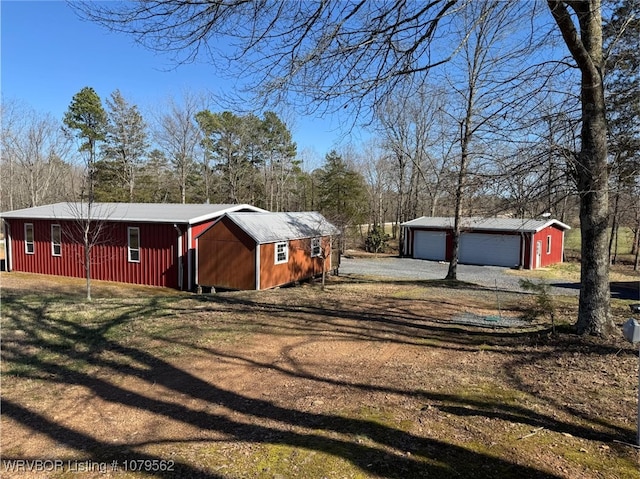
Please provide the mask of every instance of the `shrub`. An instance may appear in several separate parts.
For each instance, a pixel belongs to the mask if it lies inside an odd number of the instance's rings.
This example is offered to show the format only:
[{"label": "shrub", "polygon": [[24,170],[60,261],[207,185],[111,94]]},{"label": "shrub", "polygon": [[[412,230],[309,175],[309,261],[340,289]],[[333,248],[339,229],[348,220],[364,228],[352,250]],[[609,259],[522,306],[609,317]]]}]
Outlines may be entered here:
[{"label": "shrub", "polygon": [[368,233],[365,242],[365,249],[367,252],[378,253],[383,251],[387,246],[388,241],[390,240],[390,236],[386,234],[381,226],[374,225]]}]

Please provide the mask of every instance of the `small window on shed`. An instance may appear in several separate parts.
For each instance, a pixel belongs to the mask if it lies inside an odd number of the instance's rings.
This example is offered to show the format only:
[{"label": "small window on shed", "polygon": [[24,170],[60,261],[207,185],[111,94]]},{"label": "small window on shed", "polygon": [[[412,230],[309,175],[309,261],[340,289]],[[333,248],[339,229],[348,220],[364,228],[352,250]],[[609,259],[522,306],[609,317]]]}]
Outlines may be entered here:
[{"label": "small window on shed", "polygon": [[25,254],[35,254],[34,243],[34,228],[33,224],[29,223],[25,223],[24,227],[25,229]]},{"label": "small window on shed", "polygon": [[320,256],[321,252],[321,239],[319,238],[312,238],[311,243],[311,257],[316,257]]},{"label": "small window on shed", "polygon": [[140,247],[139,228],[135,227],[128,227],[128,262],[140,262]]},{"label": "small window on shed", "polygon": [[552,243],[552,239],[551,235],[549,235],[547,236],[546,249],[546,254],[550,254],[551,252]]},{"label": "small window on shed", "polygon": [[275,264],[288,263],[288,242],[280,242],[275,244]]},{"label": "small window on shed", "polygon": [[62,256],[61,245],[61,226],[57,224],[51,224],[51,250],[53,256]]}]

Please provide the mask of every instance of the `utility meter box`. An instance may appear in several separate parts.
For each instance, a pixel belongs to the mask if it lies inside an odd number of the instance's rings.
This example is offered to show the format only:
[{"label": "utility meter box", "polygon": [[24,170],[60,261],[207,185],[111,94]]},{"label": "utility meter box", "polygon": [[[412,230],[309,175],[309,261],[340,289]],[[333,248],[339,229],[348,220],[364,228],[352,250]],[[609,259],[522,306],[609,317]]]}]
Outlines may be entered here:
[{"label": "utility meter box", "polygon": [[640,324],[634,319],[632,318],[623,324],[623,335],[626,340],[634,344],[640,342]]}]

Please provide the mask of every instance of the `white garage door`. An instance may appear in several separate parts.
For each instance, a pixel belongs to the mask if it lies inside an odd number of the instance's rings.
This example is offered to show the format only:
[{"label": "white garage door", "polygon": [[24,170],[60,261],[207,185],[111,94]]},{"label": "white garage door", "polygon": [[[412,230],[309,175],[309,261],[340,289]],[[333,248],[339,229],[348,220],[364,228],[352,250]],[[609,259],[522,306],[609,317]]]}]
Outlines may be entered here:
[{"label": "white garage door", "polygon": [[515,267],[520,264],[520,235],[514,235],[485,234],[475,233],[462,233],[460,241],[459,262],[469,264]]},{"label": "white garage door", "polygon": [[419,259],[436,260],[441,261],[445,260],[446,249],[445,232],[429,231],[415,231],[414,236],[414,240],[413,257]]}]

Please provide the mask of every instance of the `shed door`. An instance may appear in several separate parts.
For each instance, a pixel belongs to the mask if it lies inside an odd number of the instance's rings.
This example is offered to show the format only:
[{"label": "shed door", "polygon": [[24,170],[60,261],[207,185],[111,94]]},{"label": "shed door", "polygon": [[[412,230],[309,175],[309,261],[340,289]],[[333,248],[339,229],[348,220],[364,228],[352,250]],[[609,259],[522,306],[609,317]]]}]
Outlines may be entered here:
[{"label": "shed door", "polygon": [[446,256],[446,237],[445,232],[433,231],[416,231],[414,234],[414,239],[413,258],[422,259],[444,261]]},{"label": "shed door", "polygon": [[490,234],[472,233],[462,233],[460,241],[459,263],[502,266],[509,267],[517,267],[520,263],[520,235],[514,235]]}]

